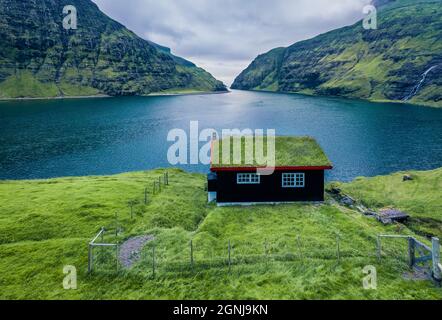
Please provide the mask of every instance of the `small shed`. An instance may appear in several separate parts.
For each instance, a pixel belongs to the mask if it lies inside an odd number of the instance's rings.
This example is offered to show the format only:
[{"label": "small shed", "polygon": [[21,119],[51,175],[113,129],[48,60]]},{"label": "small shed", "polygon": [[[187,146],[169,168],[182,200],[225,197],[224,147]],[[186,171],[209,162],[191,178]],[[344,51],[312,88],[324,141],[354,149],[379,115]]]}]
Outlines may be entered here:
[{"label": "small shed", "polygon": [[394,222],[403,222],[409,218],[409,215],[406,213],[394,208],[385,208],[380,210],[378,216],[378,220],[385,224],[388,224]]},{"label": "small shed", "polygon": [[[209,202],[216,201],[219,206],[240,204],[245,205],[265,203],[283,203],[315,201],[324,201],[324,180],[325,170],[333,169],[331,163],[315,139],[308,137],[284,137],[280,136],[275,138],[275,156],[274,167],[271,174],[263,174],[259,172],[262,167],[256,163],[245,163],[245,137],[237,138],[230,137],[231,154],[235,139],[242,139],[241,144],[242,148],[240,161],[225,161],[227,157],[223,157],[223,153],[227,148],[223,148],[223,140],[216,140],[212,142],[212,161],[208,178],[208,196]],[[217,160],[216,164],[213,160],[215,155]],[[232,153],[229,160],[232,160]]]}]

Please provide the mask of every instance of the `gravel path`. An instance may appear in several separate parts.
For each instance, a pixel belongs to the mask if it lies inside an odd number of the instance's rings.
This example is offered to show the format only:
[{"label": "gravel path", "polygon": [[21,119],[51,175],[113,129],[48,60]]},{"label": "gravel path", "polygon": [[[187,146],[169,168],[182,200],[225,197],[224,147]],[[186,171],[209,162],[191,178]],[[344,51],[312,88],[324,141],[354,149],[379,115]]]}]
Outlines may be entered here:
[{"label": "gravel path", "polygon": [[124,268],[129,268],[136,262],[140,259],[141,255],[141,251],[145,244],[150,241],[154,240],[154,236],[150,235],[146,235],[142,236],[139,236],[131,238],[124,242],[120,247],[119,259],[121,264]]},{"label": "gravel path", "polygon": [[419,281],[420,280],[431,280],[431,272],[429,268],[427,268],[419,266],[415,266],[413,269],[413,271],[404,272],[403,277],[404,279],[409,280]]}]

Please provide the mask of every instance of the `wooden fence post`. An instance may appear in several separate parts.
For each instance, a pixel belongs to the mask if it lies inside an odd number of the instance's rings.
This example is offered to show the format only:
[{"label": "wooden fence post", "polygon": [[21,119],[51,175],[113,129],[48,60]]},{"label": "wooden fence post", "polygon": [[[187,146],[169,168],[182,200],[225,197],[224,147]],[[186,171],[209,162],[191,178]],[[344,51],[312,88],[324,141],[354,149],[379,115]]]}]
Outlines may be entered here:
[{"label": "wooden fence post", "polygon": [[191,267],[193,270],[194,266],[193,250],[193,242],[194,241],[190,240],[190,261]]},{"label": "wooden fence post", "polygon": [[147,186],[144,190],[144,204],[147,205]]},{"label": "wooden fence post", "polygon": [[415,241],[413,237],[409,237],[408,240],[408,247],[409,265],[411,269],[414,266],[415,262]]},{"label": "wooden fence post", "polygon": [[119,246],[117,243],[116,248],[116,272],[118,272],[119,268]]},{"label": "wooden fence post", "polygon": [[336,238],[337,246],[337,259],[339,263],[340,260],[340,239],[338,234]]},{"label": "wooden fence post", "polygon": [[154,180],[153,185],[153,195],[157,194],[156,193],[156,183]]},{"label": "wooden fence post", "polygon": [[88,249],[88,273],[90,274],[92,271],[92,264],[93,260],[92,262],[93,256],[92,250],[92,246],[89,242]]},{"label": "wooden fence post", "polygon": [[153,244],[152,251],[152,273],[154,279],[155,277],[155,244]]},{"label": "wooden fence post", "polygon": [[161,175],[158,179],[159,192],[161,192]]},{"label": "wooden fence post", "polygon": [[264,250],[266,258],[268,258],[268,243],[266,238],[264,245]]},{"label": "wooden fence post", "polygon": [[229,273],[231,270],[231,243],[229,239],[228,244],[228,259]]},{"label": "wooden fence post", "polygon": [[302,249],[300,236],[298,235],[297,237],[297,241],[298,245],[299,253],[301,261],[303,261],[303,254]]},{"label": "wooden fence post", "polygon": [[433,272],[433,277],[436,281],[440,283],[442,279],[442,271],[440,268],[440,243],[438,238],[434,237],[432,239],[432,252]]},{"label": "wooden fence post", "polygon": [[377,237],[377,257],[379,262],[381,259],[381,254],[382,250],[381,245],[381,237],[379,234]]},{"label": "wooden fence post", "polygon": [[117,239],[118,235],[118,214],[119,213],[115,212],[115,236]]}]

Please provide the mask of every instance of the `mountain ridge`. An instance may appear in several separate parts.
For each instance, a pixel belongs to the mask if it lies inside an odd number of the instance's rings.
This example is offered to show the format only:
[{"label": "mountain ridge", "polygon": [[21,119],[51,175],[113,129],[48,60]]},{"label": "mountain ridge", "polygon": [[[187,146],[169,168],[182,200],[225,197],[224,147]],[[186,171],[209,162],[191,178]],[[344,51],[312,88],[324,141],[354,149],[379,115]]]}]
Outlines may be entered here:
[{"label": "mountain ridge", "polygon": [[[307,40],[300,41],[286,48],[277,48],[258,56],[234,81],[232,89],[288,92],[356,98],[378,101],[405,101],[411,103],[442,107],[442,67],[442,32],[442,13],[440,0],[423,0],[419,1],[398,0],[385,2],[378,10],[378,30],[364,30],[360,21],[352,25],[330,31]],[[420,89],[410,99],[406,99],[416,88]]]},{"label": "mountain ridge", "polygon": [[[172,54],[170,49],[141,38],[120,23],[110,18],[101,11],[96,4],[89,0],[48,0],[17,2],[13,0],[0,0],[0,98],[37,98],[102,95],[116,96],[127,95],[145,95],[162,93],[201,92],[221,92],[227,90],[223,83],[217,80],[209,73],[191,62]],[[73,5],[77,8],[78,26],[77,30],[65,30],[62,26],[63,16],[62,10],[65,5]]]}]

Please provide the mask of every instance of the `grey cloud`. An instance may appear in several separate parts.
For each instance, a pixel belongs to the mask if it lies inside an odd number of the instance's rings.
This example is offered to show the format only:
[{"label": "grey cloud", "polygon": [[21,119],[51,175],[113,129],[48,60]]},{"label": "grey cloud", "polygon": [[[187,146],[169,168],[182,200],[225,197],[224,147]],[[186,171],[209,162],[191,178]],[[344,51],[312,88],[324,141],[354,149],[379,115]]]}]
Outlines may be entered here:
[{"label": "grey cloud", "polygon": [[175,54],[189,59],[210,72],[216,77],[228,84],[258,55],[276,47],[292,45],[296,41],[303,40],[333,29],[354,23],[362,17],[362,8],[371,0],[204,0],[93,0],[104,12],[142,37],[166,46],[170,47]]}]

